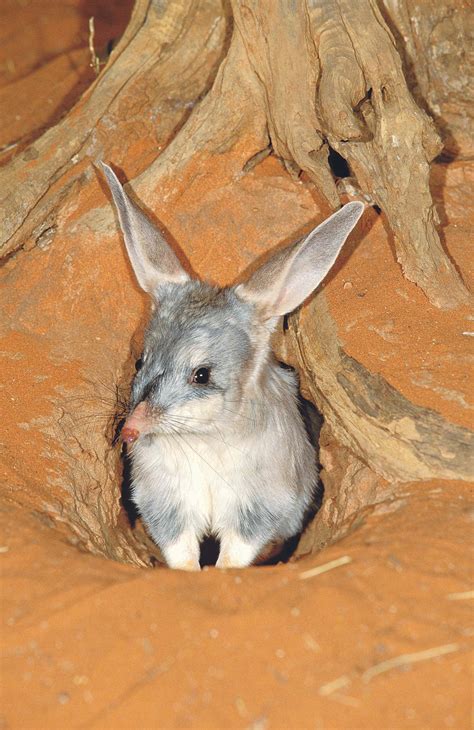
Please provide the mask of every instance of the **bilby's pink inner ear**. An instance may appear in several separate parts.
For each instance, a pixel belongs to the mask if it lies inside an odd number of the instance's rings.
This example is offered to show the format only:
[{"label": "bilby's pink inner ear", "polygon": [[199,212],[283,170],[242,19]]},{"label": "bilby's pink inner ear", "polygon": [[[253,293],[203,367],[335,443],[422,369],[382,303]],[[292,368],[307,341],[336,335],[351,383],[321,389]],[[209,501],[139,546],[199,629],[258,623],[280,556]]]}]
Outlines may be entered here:
[{"label": "bilby's pink inner ear", "polygon": [[344,243],[362,215],[364,208],[363,203],[354,201],[346,205],[323,222],[301,241],[279,252],[263,265],[244,283],[237,287],[236,292],[245,299],[257,304],[265,317],[270,318],[289,313],[305,300],[318,286],[332,267]]},{"label": "bilby's pink inner ear", "polygon": [[128,254],[139,284],[147,292],[152,294],[159,284],[168,282],[183,283],[189,279],[188,275],[181,265],[177,257],[166,241],[161,232],[135,203],[128,196],[114,172],[109,166],[102,162],[101,166],[105,174],[116,207]]}]

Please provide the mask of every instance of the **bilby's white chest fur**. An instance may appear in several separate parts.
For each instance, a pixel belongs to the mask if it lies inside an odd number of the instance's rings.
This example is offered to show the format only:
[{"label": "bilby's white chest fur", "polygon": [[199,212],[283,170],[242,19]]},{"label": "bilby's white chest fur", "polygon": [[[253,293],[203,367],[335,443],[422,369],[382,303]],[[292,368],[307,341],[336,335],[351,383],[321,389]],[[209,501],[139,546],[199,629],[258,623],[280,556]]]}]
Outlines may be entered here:
[{"label": "bilby's white chest fur", "polygon": [[156,435],[142,438],[133,448],[133,498],[152,536],[165,554],[169,563],[173,561],[174,545],[183,539],[201,539],[207,532],[234,544],[233,565],[254,559],[265,544],[273,540],[283,541],[300,530],[304,513],[310,503],[317,478],[314,449],[308,441],[296,403],[296,386],[293,375],[275,368],[268,384],[273,393],[261,392],[258,402],[275,400],[275,406],[258,413],[253,405],[245,412],[217,419],[208,433],[180,433]]}]

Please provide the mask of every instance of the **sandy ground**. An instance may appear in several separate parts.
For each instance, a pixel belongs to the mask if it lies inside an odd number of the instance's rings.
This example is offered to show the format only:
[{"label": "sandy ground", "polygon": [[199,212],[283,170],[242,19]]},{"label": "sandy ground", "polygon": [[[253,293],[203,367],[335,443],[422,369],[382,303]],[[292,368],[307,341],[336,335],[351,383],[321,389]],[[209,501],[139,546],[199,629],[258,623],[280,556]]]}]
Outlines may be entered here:
[{"label": "sandy ground", "polygon": [[[89,484],[94,479],[94,441],[104,423],[89,419],[90,446],[62,443],[48,424],[58,394],[77,397],[77,380],[104,366],[104,350],[110,362],[124,363],[127,343],[145,314],[144,301],[133,282],[114,231],[92,230],[87,215],[97,204],[110,205],[98,181],[65,207],[54,244],[10,260],[4,270],[9,291],[1,349],[5,387],[0,391],[6,431],[2,446],[2,644],[3,703],[0,728],[269,728],[469,728],[472,705],[472,528],[474,505],[467,483],[438,481],[399,485],[378,504],[360,510],[343,539],[320,553],[283,566],[221,572],[211,568],[198,575],[146,569],[92,555],[104,547],[84,540],[68,525],[66,504],[69,463],[79,462]],[[368,212],[361,237],[347,248],[324,289],[346,351],[418,404],[436,410],[451,422],[472,428],[472,354],[468,350],[472,322],[467,308],[445,313],[429,307],[419,289],[405,280],[395,262],[383,218]],[[22,3],[10,1],[3,6],[3,42],[0,46],[3,162],[29,139],[60,118],[91,80],[87,42],[87,18],[95,13],[99,48],[125,26],[129,5],[122,3]],[[223,155],[202,181],[182,186],[161,214],[196,270],[226,284],[263,252],[327,213],[306,184],[292,182],[275,159],[267,159],[246,177],[231,185],[226,174],[233,160]],[[433,191],[442,212],[446,247],[471,284],[474,165],[467,160],[433,167]],[[94,492],[78,493],[77,524],[93,510]],[[274,220],[274,209],[287,209],[284,225]],[[82,418],[97,417],[82,400]],[[313,567],[325,565],[328,571],[311,575]],[[116,481],[116,454],[109,481]],[[114,378],[123,366],[109,366]]]},{"label": "sandy ground", "polygon": [[[4,620],[5,726],[20,728],[90,727],[95,728],[289,728],[469,728],[470,703],[470,644],[472,640],[472,612],[466,592],[471,588],[471,567],[464,540],[472,526],[473,508],[463,484],[405,485],[393,500],[364,516],[363,525],[354,533],[316,558],[286,566],[215,574],[213,568],[199,575],[137,569],[85,555],[59,541],[48,527],[13,511],[5,515],[7,524],[3,607]],[[320,575],[305,578],[305,570],[347,556],[351,562]]]}]

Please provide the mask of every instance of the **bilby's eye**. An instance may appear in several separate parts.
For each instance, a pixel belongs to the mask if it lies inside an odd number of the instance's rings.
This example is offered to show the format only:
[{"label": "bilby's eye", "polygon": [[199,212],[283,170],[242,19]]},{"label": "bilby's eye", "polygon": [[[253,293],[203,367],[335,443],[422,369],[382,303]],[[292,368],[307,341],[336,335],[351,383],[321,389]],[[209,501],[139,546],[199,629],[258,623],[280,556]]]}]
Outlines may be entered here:
[{"label": "bilby's eye", "polygon": [[149,350],[143,350],[143,351],[140,357],[136,360],[135,364],[135,368],[136,372],[137,372],[142,369],[142,368],[146,363],[149,357]]},{"label": "bilby's eye", "polygon": [[200,367],[195,369],[193,373],[191,381],[196,384],[203,385],[208,384],[210,377],[210,368],[204,367]]}]

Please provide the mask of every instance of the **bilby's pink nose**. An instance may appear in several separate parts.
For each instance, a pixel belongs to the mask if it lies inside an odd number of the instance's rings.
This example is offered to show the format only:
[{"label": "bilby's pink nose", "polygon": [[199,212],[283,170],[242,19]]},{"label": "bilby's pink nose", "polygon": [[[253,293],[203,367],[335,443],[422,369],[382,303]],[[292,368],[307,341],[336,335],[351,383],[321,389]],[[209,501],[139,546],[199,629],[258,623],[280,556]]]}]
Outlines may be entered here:
[{"label": "bilby's pink nose", "polygon": [[124,427],[121,432],[122,441],[126,443],[131,443],[135,442],[138,438],[140,434],[138,430],[123,426]]},{"label": "bilby's pink nose", "polygon": [[132,443],[136,441],[148,423],[147,407],[145,402],[140,402],[126,420],[121,432],[122,441],[128,443]]}]

